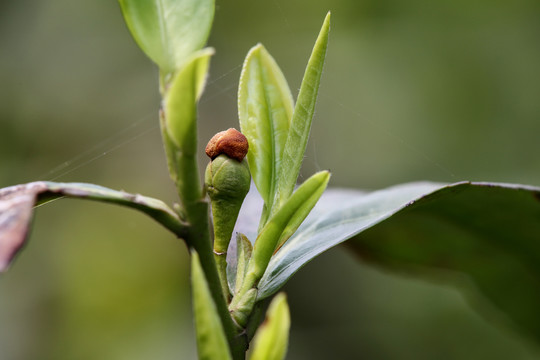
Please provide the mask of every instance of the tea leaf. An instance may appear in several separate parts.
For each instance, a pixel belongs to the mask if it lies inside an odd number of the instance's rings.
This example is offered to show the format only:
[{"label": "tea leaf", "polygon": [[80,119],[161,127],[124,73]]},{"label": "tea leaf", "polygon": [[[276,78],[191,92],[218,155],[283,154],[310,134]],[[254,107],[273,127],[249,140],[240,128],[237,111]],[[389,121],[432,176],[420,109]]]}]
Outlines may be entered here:
[{"label": "tea leaf", "polygon": [[[294,234],[271,259],[265,273],[258,284],[260,300],[278,291],[295,272],[319,254],[351,238],[346,244],[367,261],[392,269],[432,278],[440,273],[446,275],[437,279],[457,284],[460,290],[467,289],[468,297],[478,302],[488,298],[488,305],[475,307],[485,312],[488,308],[496,308],[508,315],[516,324],[540,341],[539,308],[540,292],[540,188],[522,185],[462,182],[450,185],[424,182],[399,185],[386,189],[368,193],[355,190],[331,189],[326,191],[310,214]],[[243,221],[244,216],[249,219],[257,215],[254,210],[262,203],[254,200],[252,192],[245,201],[246,207],[240,215],[237,229],[250,238],[258,231],[256,225]],[[465,282],[460,274],[467,274]]]},{"label": "tea leaf", "polygon": [[241,130],[247,138],[249,143],[248,162],[253,179],[268,208],[270,208],[274,199],[276,190],[276,184],[293,111],[293,101],[291,93],[284,76],[275,61],[263,46],[259,44],[251,49],[245,59],[241,75],[238,96],[238,107]]},{"label": "tea leaf", "polygon": [[290,315],[285,293],[279,293],[272,301],[268,309],[266,318],[257,331],[253,341],[253,351],[249,359],[252,360],[280,360],[284,359],[287,351],[290,325]]},{"label": "tea leaf", "polygon": [[244,290],[250,288],[257,283],[263,274],[281,239],[284,232],[290,232],[292,228],[296,229],[309,213],[317,202],[326,188],[331,174],[326,171],[322,171],[313,175],[302,184],[298,188],[279,211],[269,219],[268,223],[264,226],[256,240],[254,245],[251,259],[243,286]]},{"label": "tea leaf", "polygon": [[193,305],[196,329],[198,354],[200,360],[225,360],[232,359],[224,331],[214,303],[196,251],[192,251],[192,275]]},{"label": "tea leaf", "polygon": [[271,214],[279,209],[294,190],[303,159],[309,136],[320,82],[326,53],[330,23],[330,13],[328,13],[318,36],[306,69],[296,104],[294,109],[292,121],[286,142],[280,169],[279,176],[276,199]]},{"label": "tea leaf", "polygon": [[177,214],[164,203],[159,200],[139,195],[113,190],[93,184],[75,183],[34,182],[0,189],[0,272],[6,270],[19,249],[23,246],[28,234],[34,207],[57,198],[66,197],[86,199],[116,204],[136,209],[143,212],[180,237],[185,233],[186,226],[179,218]]},{"label": "tea leaf", "polygon": [[197,114],[197,103],[203,91],[208,70],[210,57],[214,52],[212,48],[207,48],[193,55],[186,64],[174,77],[164,99],[165,125],[170,138],[185,156],[192,156],[196,155],[197,149],[197,130],[196,126]]},{"label": "tea leaf", "polygon": [[214,0],[119,0],[126,23],[134,39],[147,56],[155,62],[164,73],[171,73],[181,68],[184,62],[196,51],[202,48],[206,42],[209,35],[214,13]]}]

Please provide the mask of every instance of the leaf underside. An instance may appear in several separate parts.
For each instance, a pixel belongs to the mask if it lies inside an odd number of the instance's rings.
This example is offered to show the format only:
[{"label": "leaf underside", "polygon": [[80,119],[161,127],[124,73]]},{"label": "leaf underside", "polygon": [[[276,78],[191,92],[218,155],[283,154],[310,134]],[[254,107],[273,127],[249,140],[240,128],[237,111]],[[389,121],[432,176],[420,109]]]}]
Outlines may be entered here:
[{"label": "leaf underside", "polygon": [[[325,192],[311,213],[297,231],[273,257],[259,285],[259,300],[277,292],[295,272],[319,254],[351,238],[347,245],[365,260],[388,268],[421,276],[446,275],[437,277],[463,289],[475,303],[484,298],[490,301],[481,310],[489,308],[504,312],[517,326],[531,334],[536,340],[540,340],[540,307],[540,196],[540,188],[520,185],[462,182],[450,185],[446,184],[424,182],[406,184],[368,193],[353,190],[330,189]],[[241,213],[237,229],[253,241],[257,228],[252,219],[263,204],[254,192],[249,194]]]},{"label": "leaf underside", "polygon": [[179,236],[183,234],[185,226],[176,213],[160,200],[121,191],[117,191],[91,184],[79,183],[59,183],[39,181],[0,189],[0,272],[6,270],[14,257],[24,244],[28,233],[35,206],[62,197],[80,198],[117,204],[136,209],[145,213]]}]

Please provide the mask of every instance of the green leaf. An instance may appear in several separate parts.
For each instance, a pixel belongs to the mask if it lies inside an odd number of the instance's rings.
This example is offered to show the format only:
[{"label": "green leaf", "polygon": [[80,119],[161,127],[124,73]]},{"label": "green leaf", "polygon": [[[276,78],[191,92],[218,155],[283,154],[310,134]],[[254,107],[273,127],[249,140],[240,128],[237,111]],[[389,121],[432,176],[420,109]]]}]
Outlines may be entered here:
[{"label": "green leaf", "polygon": [[199,257],[196,251],[192,251],[192,280],[193,302],[197,339],[197,344],[199,359],[204,360],[221,360],[232,359],[224,331],[214,302],[200,263]]},{"label": "green leaf", "polygon": [[113,190],[93,184],[75,183],[34,182],[0,189],[0,271],[6,270],[19,249],[23,246],[28,234],[34,207],[55,199],[66,197],[94,200],[126,206],[143,212],[180,237],[185,234],[186,226],[179,218],[176,213],[160,200],[139,195]]},{"label": "green leaf", "polygon": [[248,266],[252,253],[252,245],[248,238],[244,235],[240,233],[237,233],[236,240],[236,251],[235,264],[228,262],[228,266],[227,271],[229,287],[231,289],[231,293],[236,294],[240,289],[242,285]]},{"label": "green leaf", "polygon": [[210,57],[214,52],[212,48],[207,48],[193,55],[183,68],[175,75],[167,92],[164,100],[164,104],[165,127],[170,138],[183,155],[190,156],[196,155],[197,149],[197,103],[202,93],[207,75]]},{"label": "green leaf", "polygon": [[[292,275],[314,257],[350,238],[355,238],[347,244],[365,259],[386,267],[426,276],[445,274],[438,279],[449,279],[482,306],[476,307],[483,310],[495,308],[509,316],[513,322],[540,341],[540,326],[537,320],[540,315],[540,188],[522,185],[462,182],[450,185],[426,182],[406,184],[368,193],[352,190],[327,190],[309,216],[290,239],[272,258],[264,275],[259,283],[259,299],[269,296],[279,290]],[[256,204],[251,193],[246,200],[246,207],[240,215],[237,229],[250,237],[256,234],[257,226],[243,221],[244,215],[248,219],[257,215],[253,213]],[[488,306],[479,299],[489,299]]]},{"label": "green leaf", "polygon": [[290,325],[290,315],[285,293],[279,293],[272,301],[267,312],[266,319],[258,329],[253,342],[254,343],[253,350],[249,359],[252,360],[280,360],[284,359],[287,351]]},{"label": "green leaf", "polygon": [[275,196],[276,184],[293,111],[293,100],[290,90],[283,74],[275,61],[260,43],[249,51],[244,62],[240,80],[238,95],[238,107],[241,130],[249,142],[248,162],[253,179],[268,208],[270,208]]},{"label": "green leaf", "polygon": [[294,109],[292,121],[286,142],[280,169],[276,200],[271,213],[273,213],[279,209],[294,190],[303,159],[309,136],[320,82],[326,53],[330,23],[330,13],[328,13],[325,19],[314,47],[305,72],[296,104]]},{"label": "green leaf", "polygon": [[213,53],[213,49],[206,48],[196,53],[180,71],[176,73],[165,95],[164,106],[161,116],[161,126],[169,171],[176,184],[181,202],[182,211],[188,217],[194,213],[193,208],[202,197],[197,160],[197,102],[203,91],[209,64],[209,58]]},{"label": "green leaf", "polygon": [[164,73],[171,73],[181,68],[184,62],[196,51],[202,48],[206,42],[211,28],[214,12],[214,0],[119,0],[125,20],[130,31],[136,42],[146,55],[154,61]]},{"label": "green leaf", "polygon": [[244,291],[256,285],[263,274],[278,245],[284,231],[289,231],[294,227],[301,223],[317,202],[326,188],[330,177],[330,173],[326,171],[322,171],[313,175],[302,184],[298,188],[276,214],[270,218],[268,222],[261,231],[256,240],[246,276],[243,286]]}]

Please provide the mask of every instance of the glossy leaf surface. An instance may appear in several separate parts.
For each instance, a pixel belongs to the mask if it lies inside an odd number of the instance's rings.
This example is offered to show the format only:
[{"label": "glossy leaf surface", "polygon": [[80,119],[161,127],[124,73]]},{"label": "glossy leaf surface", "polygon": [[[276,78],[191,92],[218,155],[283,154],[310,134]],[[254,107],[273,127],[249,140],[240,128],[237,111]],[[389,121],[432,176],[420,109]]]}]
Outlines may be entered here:
[{"label": "glossy leaf surface", "polygon": [[280,360],[284,359],[287,351],[290,325],[290,315],[285,293],[279,293],[272,301],[268,309],[266,317],[264,321],[257,331],[253,343],[253,350],[249,360]]},{"label": "glossy leaf surface", "polygon": [[269,207],[275,196],[277,178],[293,112],[293,100],[290,90],[283,74],[275,61],[265,48],[259,44],[251,49],[246,56],[241,74],[238,95],[238,102],[239,120],[242,133],[247,137],[249,144],[249,151],[247,156],[252,176],[258,190]]},{"label": "glossy leaf surface", "polygon": [[125,20],[130,31],[136,42],[146,55],[154,61],[164,73],[170,73],[180,68],[185,61],[190,57],[192,53],[202,48],[206,42],[210,31],[214,13],[214,0],[119,0]]},{"label": "glossy leaf surface", "polygon": [[198,254],[192,250],[192,278],[193,300],[194,313],[196,329],[198,354],[200,360],[227,360],[232,359],[224,331],[214,303],[205,277],[200,262]]},{"label": "glossy leaf surface", "polygon": [[[365,259],[396,270],[405,270],[422,275],[447,274],[444,279],[459,283],[460,287],[471,290],[471,294],[479,294],[488,299],[490,304],[510,317],[514,322],[540,340],[540,327],[537,322],[540,312],[537,305],[540,301],[540,188],[522,185],[463,182],[449,185],[434,183],[410,183],[368,193],[352,190],[329,189],[321,198],[309,216],[287,243],[273,256],[259,285],[259,297],[263,298],[274,293],[300,268],[317,255],[348,239],[353,238],[348,244]],[[240,219],[247,218],[237,228],[251,238],[257,229],[249,220],[255,209],[261,207],[261,200],[256,201],[256,194],[251,194],[245,202],[247,214],[242,212]],[[450,274],[465,274],[468,281],[459,281],[464,275],[454,276]]]},{"label": "glossy leaf surface", "polygon": [[35,206],[62,197],[68,197],[93,200],[121,205],[139,210],[151,217],[178,236],[184,234],[185,226],[178,217],[178,215],[164,203],[159,200],[143,196],[110,189],[92,184],[75,183],[34,182],[0,189],[0,272],[6,269],[19,249],[23,246],[27,236]]},{"label": "glossy leaf surface", "polygon": [[302,163],[310,132],[318,91],[323,69],[327,46],[330,27],[330,13],[328,13],[319,34],[307,65],[296,104],[294,110],[290,129],[286,142],[280,169],[276,198],[274,208],[271,212],[275,211],[283,204],[293,191],[295,186]]}]

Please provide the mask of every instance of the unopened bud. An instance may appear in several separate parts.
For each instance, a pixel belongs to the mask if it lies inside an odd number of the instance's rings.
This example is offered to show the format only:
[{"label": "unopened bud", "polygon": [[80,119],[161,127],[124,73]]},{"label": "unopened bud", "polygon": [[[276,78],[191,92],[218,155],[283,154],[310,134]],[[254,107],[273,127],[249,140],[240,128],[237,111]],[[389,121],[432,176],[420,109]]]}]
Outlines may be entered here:
[{"label": "unopened bud", "polygon": [[247,153],[249,147],[248,142],[245,136],[234,128],[229,128],[228,130],[220,132],[213,136],[206,147],[206,154],[213,160],[221,154],[224,154],[231,158],[235,159],[240,162],[243,160]]},{"label": "unopened bud", "polygon": [[240,133],[234,129],[229,130],[219,133],[211,139],[206,148],[206,153],[213,160],[207,165],[205,176],[205,187],[211,201],[212,213],[214,228],[214,253],[224,294],[228,300],[229,294],[226,276],[226,255],[228,247],[241,206],[250,188],[251,178],[247,162],[244,158],[247,152],[248,146],[246,138]]}]

